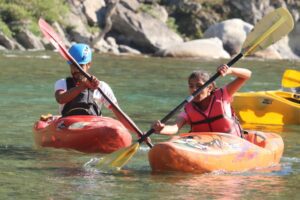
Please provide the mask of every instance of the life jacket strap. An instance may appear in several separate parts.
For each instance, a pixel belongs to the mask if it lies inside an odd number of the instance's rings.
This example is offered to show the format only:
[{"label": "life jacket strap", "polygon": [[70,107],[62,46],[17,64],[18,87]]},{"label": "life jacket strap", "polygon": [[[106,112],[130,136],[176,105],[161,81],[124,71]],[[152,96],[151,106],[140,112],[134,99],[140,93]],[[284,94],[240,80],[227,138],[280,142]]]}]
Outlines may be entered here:
[{"label": "life jacket strap", "polygon": [[222,114],[220,115],[216,115],[218,116],[213,117],[198,121],[192,122],[190,123],[193,125],[202,124],[206,123],[210,123],[217,120],[224,118],[224,115]]}]

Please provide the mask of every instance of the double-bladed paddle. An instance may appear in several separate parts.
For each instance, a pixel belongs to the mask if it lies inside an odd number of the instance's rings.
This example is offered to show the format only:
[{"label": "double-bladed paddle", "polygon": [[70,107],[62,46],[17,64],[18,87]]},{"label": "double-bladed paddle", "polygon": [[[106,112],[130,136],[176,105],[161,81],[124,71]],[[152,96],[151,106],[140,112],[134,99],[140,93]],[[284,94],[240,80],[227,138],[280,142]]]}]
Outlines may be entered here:
[{"label": "double-bladed paddle", "polygon": [[[289,11],[283,8],[279,8],[270,13],[262,18],[255,26],[253,30],[248,34],[246,39],[243,44],[241,52],[230,61],[227,65],[230,67],[240,59],[245,56],[249,55],[259,50],[265,49],[270,45],[277,41],[287,34],[293,29],[294,23],[293,19]],[[119,169],[127,163],[131,157],[135,154],[138,149],[140,144],[155,131],[151,128],[147,133],[140,138],[136,143],[126,148],[124,148],[103,157],[97,164],[97,168],[115,168]],[[208,80],[208,81],[189,96],[174,109],[165,116],[161,121],[162,123],[166,123],[171,117],[185,105],[193,100],[203,89],[209,85],[220,76],[220,73],[218,72]]]},{"label": "double-bladed paddle", "polygon": [[[92,80],[92,76],[84,71],[82,68],[76,61],[69,53],[58,35],[53,29],[44,19],[40,18],[38,23],[40,28],[40,29],[44,35],[59,52],[64,58],[66,60],[72,63],[88,80]],[[122,115],[127,122],[139,136],[140,137],[144,136],[143,135],[142,131],[138,128],[128,116],[120,109],[118,105],[114,104],[106,94],[98,87],[98,89],[101,94],[120,115]],[[150,147],[154,146],[149,142],[147,140],[146,144]]]},{"label": "double-bladed paddle", "polygon": [[300,87],[300,71],[289,69],[287,69],[284,73],[282,79],[282,87],[287,88],[293,88]]}]

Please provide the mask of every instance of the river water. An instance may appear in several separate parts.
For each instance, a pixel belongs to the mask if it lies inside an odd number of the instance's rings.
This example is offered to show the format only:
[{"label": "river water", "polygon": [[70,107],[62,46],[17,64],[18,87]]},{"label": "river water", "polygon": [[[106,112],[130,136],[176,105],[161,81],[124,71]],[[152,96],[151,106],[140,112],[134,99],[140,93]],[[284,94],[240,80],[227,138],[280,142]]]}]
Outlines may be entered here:
[{"label": "river water", "polygon": [[[32,126],[41,114],[51,113],[56,114],[58,110],[53,94],[53,85],[56,80],[68,75],[69,69],[65,62],[58,53],[50,52],[0,52],[0,113],[0,186],[0,199],[190,199],[297,199],[300,187],[300,126],[268,127],[253,127],[257,129],[277,132],[282,136],[285,144],[285,150],[280,165],[265,169],[236,173],[217,172],[205,174],[169,173],[152,173],[147,160],[148,147],[143,145],[126,166],[120,172],[102,172],[95,168],[85,165],[89,160],[101,156],[96,154],[86,154],[70,151],[50,149],[37,149],[34,144]],[[187,95],[187,77],[193,70],[203,69],[215,74],[216,67],[227,60],[168,59],[145,57],[122,57],[96,55],[93,61],[92,73],[100,79],[110,84],[116,96],[121,107],[143,131],[147,131],[154,120],[160,119],[181,102]],[[250,68],[254,73],[250,81],[240,91],[254,91],[279,89],[283,72],[287,68],[300,69],[300,62],[292,61],[271,61],[244,59],[238,62],[237,66]],[[166,136],[152,135],[152,143],[168,140]],[[221,86],[231,80],[230,76],[218,79],[217,84]],[[110,111],[104,111],[104,115],[111,116]]]}]

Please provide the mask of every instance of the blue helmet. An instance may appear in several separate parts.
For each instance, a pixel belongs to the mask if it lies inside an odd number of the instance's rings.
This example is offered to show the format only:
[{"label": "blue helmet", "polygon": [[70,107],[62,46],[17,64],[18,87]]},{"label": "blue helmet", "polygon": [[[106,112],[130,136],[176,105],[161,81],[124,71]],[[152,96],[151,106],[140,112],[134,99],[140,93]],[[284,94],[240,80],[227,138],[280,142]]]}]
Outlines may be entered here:
[{"label": "blue helmet", "polygon": [[[85,44],[77,43],[79,44],[75,44],[70,47],[69,52],[73,58],[77,61],[78,64],[86,64],[90,62],[91,62],[92,58],[92,54],[91,50],[89,46]],[[71,64],[71,62],[67,62],[70,64]]]}]

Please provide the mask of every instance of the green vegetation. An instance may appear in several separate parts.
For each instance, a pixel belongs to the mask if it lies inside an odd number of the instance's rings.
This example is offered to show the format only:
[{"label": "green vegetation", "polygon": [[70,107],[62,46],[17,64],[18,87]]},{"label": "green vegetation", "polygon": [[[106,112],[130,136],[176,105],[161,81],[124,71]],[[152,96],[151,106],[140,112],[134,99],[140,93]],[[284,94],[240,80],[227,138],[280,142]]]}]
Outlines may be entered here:
[{"label": "green vegetation", "polygon": [[175,18],[172,17],[168,17],[167,22],[166,23],[169,28],[177,33],[181,35],[181,33],[179,31],[178,24],[177,26]]},{"label": "green vegetation", "polygon": [[42,17],[48,21],[52,22],[53,21],[60,21],[62,15],[68,11],[68,8],[64,1],[58,0],[0,0],[0,27],[4,34],[10,37],[17,33],[23,26],[27,26],[34,34],[39,35],[41,34],[38,28],[37,22],[40,17]]},{"label": "green vegetation", "polygon": [[6,26],[8,25],[1,20],[3,19],[0,19],[0,31],[5,35],[9,37],[12,37],[12,33],[8,26]]},{"label": "green vegetation", "polygon": [[147,13],[153,17],[157,19],[159,19],[159,13],[158,13],[153,9],[153,5],[147,4],[141,4],[141,6],[139,8],[140,11],[143,12]]}]

